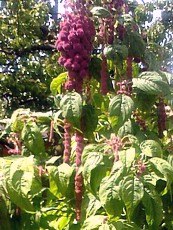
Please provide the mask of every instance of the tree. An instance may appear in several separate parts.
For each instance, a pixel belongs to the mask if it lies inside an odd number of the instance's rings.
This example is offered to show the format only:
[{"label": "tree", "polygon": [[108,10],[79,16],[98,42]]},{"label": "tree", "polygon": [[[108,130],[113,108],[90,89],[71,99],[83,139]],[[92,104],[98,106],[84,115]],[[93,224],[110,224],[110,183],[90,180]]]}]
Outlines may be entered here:
[{"label": "tree", "polygon": [[1,86],[1,99],[4,103],[4,106],[6,110],[6,114],[11,114],[13,110],[20,107],[27,108],[29,107],[35,110],[40,111],[51,109],[52,104],[52,100],[50,97],[50,92],[49,87],[51,80],[59,74],[62,69],[55,63],[58,55],[55,51],[54,46],[58,24],[57,9],[51,5],[49,1],[36,1],[32,0],[30,1],[6,1],[4,5],[1,9],[1,22],[0,26],[1,30],[0,40],[1,38],[0,51],[1,79],[0,88]]},{"label": "tree", "polygon": [[[58,229],[62,230],[75,229],[89,230],[100,229],[172,229],[173,220],[172,215],[172,190],[173,186],[172,151],[173,147],[172,138],[172,83],[173,75],[167,70],[171,68],[170,61],[164,57],[170,57],[169,47],[172,35],[171,12],[165,20],[165,11],[170,11],[172,5],[169,1],[139,4],[134,1],[89,1],[77,0],[64,2],[66,11],[58,26],[58,35],[54,42],[58,58],[57,70],[58,76],[51,76],[50,90],[54,98],[55,106],[53,112],[33,112],[29,109],[19,109],[14,111],[10,119],[1,121],[7,125],[1,135],[1,145],[7,148],[1,152],[0,165],[0,209],[3,210],[1,219],[6,219],[8,229]],[[161,17],[159,21],[153,21],[152,16],[155,9],[161,9]],[[22,53],[29,49],[25,47],[16,52]],[[35,47],[35,43],[30,48],[29,53]],[[61,152],[57,150],[58,145],[62,147]],[[46,3],[36,2],[42,6]]]}]

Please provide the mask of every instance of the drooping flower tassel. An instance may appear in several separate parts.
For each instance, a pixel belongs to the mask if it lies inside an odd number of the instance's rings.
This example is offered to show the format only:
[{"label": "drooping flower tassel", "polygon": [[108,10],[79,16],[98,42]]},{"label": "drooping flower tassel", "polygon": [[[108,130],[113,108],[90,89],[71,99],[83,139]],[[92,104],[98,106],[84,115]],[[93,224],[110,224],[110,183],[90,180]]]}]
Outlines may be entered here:
[{"label": "drooping flower tassel", "polygon": [[71,124],[66,120],[65,119],[64,126],[64,142],[63,140],[64,148],[63,161],[64,163],[68,163],[70,162],[71,148],[71,136],[70,132],[71,128]]},{"label": "drooping flower tassel", "polygon": [[83,177],[81,173],[79,173],[79,168],[81,164],[81,158],[84,146],[84,143],[83,134],[77,131],[76,134],[75,138],[76,144],[76,167],[75,184],[75,189],[76,207],[76,219],[78,222],[81,218],[81,207],[82,203],[83,189]]},{"label": "drooping flower tassel", "polygon": [[158,116],[158,133],[160,138],[164,137],[163,136],[163,131],[166,130],[166,117],[167,117],[166,115],[165,106],[164,102],[162,98],[161,99],[160,97],[159,102],[157,106]]},{"label": "drooping flower tassel", "polygon": [[109,76],[108,73],[107,60],[104,54],[102,56],[101,72],[101,92],[104,96],[105,95],[108,93],[107,81]]}]

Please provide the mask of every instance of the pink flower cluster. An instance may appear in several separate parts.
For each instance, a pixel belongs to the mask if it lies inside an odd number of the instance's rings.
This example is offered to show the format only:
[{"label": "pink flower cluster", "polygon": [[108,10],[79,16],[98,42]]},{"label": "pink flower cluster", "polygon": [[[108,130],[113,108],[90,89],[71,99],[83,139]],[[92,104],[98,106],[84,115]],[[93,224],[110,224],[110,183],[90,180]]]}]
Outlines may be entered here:
[{"label": "pink flower cluster", "polygon": [[101,19],[99,23],[100,24],[99,29],[99,39],[102,44],[113,44],[114,38],[114,17],[108,17],[110,18]]},{"label": "pink flower cluster", "polygon": [[64,66],[68,71],[68,80],[65,85],[65,88],[70,91],[74,89],[79,93],[82,91],[82,87],[84,78],[88,75],[88,67],[90,59],[91,52],[93,48],[92,42],[95,35],[95,28],[92,20],[88,16],[80,14],[68,13],[65,16],[64,21],[60,25],[60,32],[57,40],[55,45],[57,50],[61,52],[61,56],[58,61],[60,65]]},{"label": "pink flower cluster", "polygon": [[122,148],[123,144],[120,138],[116,136],[114,135],[116,134],[112,134],[110,138],[107,142],[108,146],[109,144],[114,154],[114,160],[115,162],[119,160],[119,158],[118,151]]},{"label": "pink flower cluster", "polygon": [[117,94],[124,94],[128,96],[131,96],[132,90],[132,81],[128,80],[125,80],[121,82],[117,82],[116,85],[119,86],[119,91],[118,89]]}]

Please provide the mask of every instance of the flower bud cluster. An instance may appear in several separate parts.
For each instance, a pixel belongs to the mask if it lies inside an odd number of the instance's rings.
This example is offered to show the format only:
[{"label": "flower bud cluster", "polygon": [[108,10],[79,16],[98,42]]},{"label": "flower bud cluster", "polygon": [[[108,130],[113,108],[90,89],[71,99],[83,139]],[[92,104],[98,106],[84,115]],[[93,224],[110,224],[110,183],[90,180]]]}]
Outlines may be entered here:
[{"label": "flower bud cluster", "polygon": [[145,163],[141,160],[138,160],[137,165],[136,163],[137,171],[137,176],[139,177],[146,171],[146,167]]},{"label": "flower bud cluster", "polygon": [[119,91],[118,89],[117,94],[124,94],[128,96],[131,96],[132,88],[132,81],[126,80],[125,80],[121,82],[117,82],[117,86],[119,86]]},{"label": "flower bud cluster", "polygon": [[64,66],[68,71],[68,80],[65,85],[66,90],[71,90],[75,89],[79,94],[82,90],[82,86],[84,78],[88,75],[88,69],[90,58],[91,52],[93,48],[92,42],[95,35],[95,30],[93,22],[88,16],[80,14],[68,13],[65,16],[64,21],[60,25],[60,31],[55,45],[57,50],[61,52],[61,56],[58,61],[60,65]]},{"label": "flower bud cluster", "polygon": [[136,123],[141,127],[143,131],[146,131],[146,126],[147,128],[145,120],[143,119],[141,115],[139,110],[137,110],[133,112],[133,116],[135,120]]},{"label": "flower bud cluster", "polygon": [[162,138],[163,136],[163,131],[166,130],[166,117],[167,117],[166,115],[165,106],[164,102],[162,98],[161,97],[157,106],[158,116],[158,121],[157,119],[158,123],[158,127],[159,137]]},{"label": "flower bud cluster", "polygon": [[120,138],[116,136],[113,134],[112,133],[111,137],[107,142],[108,146],[109,144],[114,154],[114,161],[118,161],[119,159],[118,151],[122,148],[123,144]]}]

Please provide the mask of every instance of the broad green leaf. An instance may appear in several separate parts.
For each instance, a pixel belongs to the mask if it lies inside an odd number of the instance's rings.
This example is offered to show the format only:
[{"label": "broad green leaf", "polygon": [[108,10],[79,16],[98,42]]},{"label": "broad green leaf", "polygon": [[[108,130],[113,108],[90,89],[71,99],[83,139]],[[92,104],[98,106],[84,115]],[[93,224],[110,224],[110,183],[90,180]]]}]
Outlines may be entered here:
[{"label": "broad green leaf", "polygon": [[123,208],[123,204],[120,197],[120,189],[116,182],[114,175],[110,177],[105,177],[101,182],[99,190],[99,198],[101,203],[105,209],[108,215],[113,216],[115,217],[113,218],[119,217],[121,216]]},{"label": "broad green leaf", "polygon": [[154,157],[149,160],[150,165],[152,166],[152,169],[157,175],[158,171],[161,175],[165,176],[164,177],[167,181],[167,185],[169,186],[173,181],[173,169],[171,165],[165,160],[157,157]]},{"label": "broad green leaf", "polygon": [[[127,37],[126,35],[124,41],[127,47],[129,47],[129,56],[131,56],[139,58],[143,56],[144,56],[145,51],[146,47],[146,45],[143,39],[139,33],[137,32],[131,32],[129,33],[128,31]],[[126,18],[130,19],[133,18],[129,15],[127,15],[128,17]],[[131,25],[131,22],[130,23]]]},{"label": "broad green leaf", "polygon": [[31,153],[35,155],[36,156],[43,157],[45,153],[45,149],[44,142],[42,136],[41,131],[37,124],[34,122],[29,122],[25,124],[21,134],[21,137],[23,141],[23,143]]},{"label": "broad green leaf", "polygon": [[54,78],[51,83],[50,85],[50,89],[53,95],[56,96],[57,93],[61,93],[61,88],[62,86],[65,82],[67,78],[67,72],[66,72],[59,74],[58,77]]},{"label": "broad green leaf", "polygon": [[82,210],[85,210],[86,214],[85,213],[86,217],[87,218],[91,216],[94,216],[98,210],[102,207],[101,202],[91,193],[87,193],[82,202]]},{"label": "broad green leaf", "polygon": [[102,179],[110,169],[111,165],[111,161],[110,160],[107,156],[103,156],[103,154],[95,152],[90,152],[90,156],[89,154],[83,166],[83,170],[84,182],[86,186],[92,193],[96,194],[98,188]]},{"label": "broad green leaf", "polygon": [[105,55],[107,58],[107,59],[116,61],[117,62],[123,61],[122,60],[127,58],[128,54],[128,49],[125,45],[121,45],[117,44],[118,45],[110,45],[104,48],[104,51],[103,51]]},{"label": "broad green leaf", "polygon": [[117,95],[111,99],[109,106],[109,114],[112,118],[112,116],[116,116],[118,119],[120,124],[122,124],[130,118],[134,105],[133,100],[128,96],[121,94],[119,95]]},{"label": "broad green leaf", "polygon": [[82,111],[82,115],[81,120],[83,128],[83,131],[87,138],[91,137],[90,136],[95,130],[97,126],[98,122],[98,116],[96,112],[96,109],[91,105],[85,105],[84,107],[83,105]]},{"label": "broad green leaf", "polygon": [[98,230],[113,230],[113,228],[110,228],[109,224],[105,223],[101,225]]},{"label": "broad green leaf", "polygon": [[[100,82],[101,76],[100,72],[101,66],[101,62],[102,62],[100,58],[97,57],[99,56],[95,56],[91,57],[91,59],[89,65],[89,72],[92,77],[93,78],[97,80],[97,81],[94,82],[92,78],[91,81],[91,85],[94,87],[95,84],[99,84],[97,83]],[[101,97],[102,95],[97,93],[98,94],[96,95]],[[101,101],[98,101],[98,103],[101,103]],[[94,100],[94,96],[93,94],[93,98]]]},{"label": "broad green leaf", "polygon": [[31,157],[23,157],[16,159],[18,158],[12,160],[9,168],[5,168],[5,173],[4,173],[6,184],[6,188],[11,201],[15,203],[19,207],[27,212],[34,212],[35,210],[34,206],[33,205],[33,198],[41,192],[42,187],[40,178],[38,174],[38,170],[36,170],[35,166],[35,162],[33,156],[29,156]]},{"label": "broad green leaf", "polygon": [[103,224],[106,217],[102,215],[94,215],[96,216],[91,216],[85,220],[82,226],[81,230],[98,230],[101,225],[102,227],[102,223]]},{"label": "broad green leaf", "polygon": [[120,127],[118,131],[118,136],[122,138],[127,135],[130,134],[134,133],[133,132],[133,129],[131,120],[130,119],[128,120],[125,122],[124,122],[123,126]]},{"label": "broad green leaf", "polygon": [[53,221],[50,225],[50,227],[54,227],[56,229],[60,230],[64,230],[64,229],[67,225],[69,222],[69,217],[67,216],[62,216],[57,219],[59,220],[56,219],[54,223]]},{"label": "broad green leaf", "polygon": [[106,18],[111,16],[110,12],[105,8],[103,7],[96,6],[92,8],[91,13],[94,15],[92,16],[97,16],[102,18]]},{"label": "broad green leaf", "polygon": [[49,174],[50,190],[54,195],[60,198],[60,197],[65,196],[70,196],[72,193],[73,188],[74,190],[74,184],[73,179],[74,179],[73,175],[74,171],[74,168],[65,163],[63,163],[57,167],[55,166],[48,166],[46,167],[48,171]]},{"label": "broad green leaf", "polygon": [[143,154],[149,157],[161,157],[163,153],[162,149],[158,142],[153,140],[146,140],[142,142],[140,146],[141,150]]},{"label": "broad green leaf", "polygon": [[151,191],[147,189],[145,189],[144,195],[142,199],[142,202],[145,208],[146,218],[146,220],[150,228],[151,229],[155,230],[159,229],[159,227],[163,219],[163,208],[162,201],[160,197],[155,191],[154,186]]},{"label": "broad green leaf", "polygon": [[26,117],[29,117],[30,113],[30,109],[18,109],[14,111],[11,117],[11,130],[14,132],[21,132],[24,126],[24,119],[23,121],[24,117],[26,120]]},{"label": "broad green leaf", "polygon": [[31,116],[36,117],[37,121],[37,123],[43,124],[41,123],[46,124],[50,124],[52,116],[52,112],[35,112],[31,114],[33,115]]},{"label": "broad green leaf", "polygon": [[113,221],[110,225],[111,228],[112,226],[111,230],[113,229],[114,230],[114,228],[117,230],[142,230],[132,222],[129,223],[129,222],[126,221],[128,220],[120,219],[118,221],[114,222]]},{"label": "broad green leaf", "polygon": [[41,215],[40,219],[39,224],[41,228],[40,229],[63,230],[68,229],[68,227],[72,217],[72,212],[69,205],[67,204],[65,200],[63,201],[62,199],[59,203],[57,199],[57,201],[55,206],[46,207],[41,209]]},{"label": "broad green leaf", "polygon": [[123,181],[122,181],[120,185],[121,187],[121,196],[123,201],[125,205],[126,206],[128,219],[131,219],[131,217],[133,213],[135,208],[138,204],[142,198],[144,193],[143,186],[142,182],[136,177],[133,175],[128,175],[130,176],[126,176]]},{"label": "broad green leaf", "polygon": [[129,148],[126,150],[119,151],[119,157],[123,164],[123,166],[127,168],[128,169],[130,168],[135,158],[136,153],[135,148]]},{"label": "broad green leaf", "polygon": [[65,118],[75,126],[77,126],[78,128],[79,125],[82,112],[82,99],[80,95],[78,93],[74,92],[69,92],[63,97],[60,103],[60,109],[62,110],[62,114],[64,118]]},{"label": "broad green leaf", "polygon": [[148,72],[144,72],[139,75],[138,78],[134,78],[133,81],[133,87],[138,93],[138,90],[146,93],[146,94],[155,95],[167,95],[170,93],[170,89],[168,84],[164,81],[163,81],[161,76],[156,72],[152,72],[146,71]]},{"label": "broad green leaf", "polygon": [[100,153],[102,155],[105,151],[106,146],[105,143],[101,144],[97,144],[99,143],[95,144],[90,144],[85,146],[82,154],[82,165],[85,164],[86,159],[91,156],[92,153]]}]

